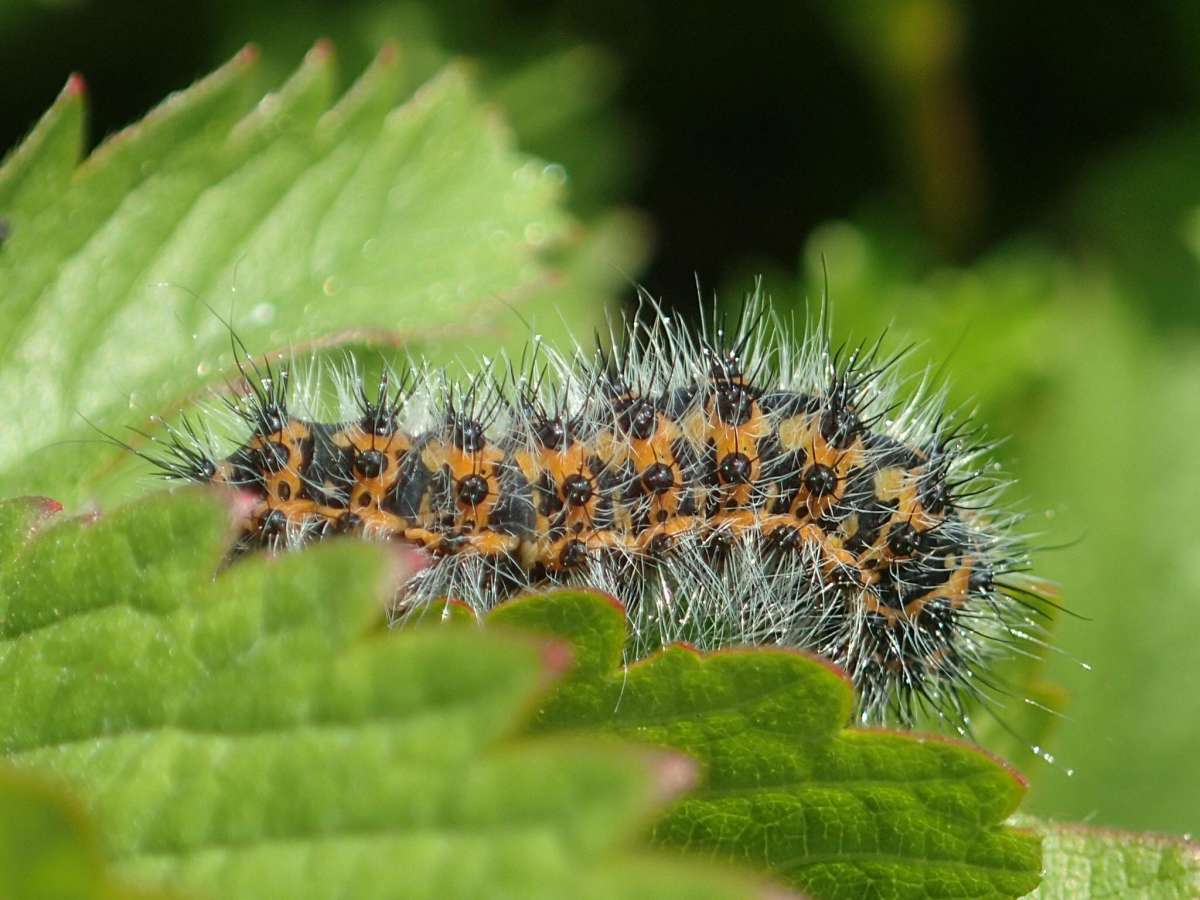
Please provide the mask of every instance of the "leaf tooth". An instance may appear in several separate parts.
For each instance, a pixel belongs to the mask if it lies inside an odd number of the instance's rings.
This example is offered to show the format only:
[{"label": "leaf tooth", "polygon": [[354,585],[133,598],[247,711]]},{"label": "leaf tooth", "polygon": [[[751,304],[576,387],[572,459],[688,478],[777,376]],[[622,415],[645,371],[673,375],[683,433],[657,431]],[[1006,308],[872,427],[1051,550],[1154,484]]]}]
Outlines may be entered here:
[{"label": "leaf tooth", "polygon": [[331,42],[325,41],[317,44],[307,53],[301,64],[277,91],[266,95],[232,128],[231,141],[240,153],[251,154],[278,138],[281,133],[307,134],[329,108],[336,94],[336,64]]},{"label": "leaf tooth", "polygon": [[9,219],[31,218],[64,188],[83,154],[86,104],[86,85],[81,75],[73,73],[52,104],[23,141],[0,162],[0,211]]}]

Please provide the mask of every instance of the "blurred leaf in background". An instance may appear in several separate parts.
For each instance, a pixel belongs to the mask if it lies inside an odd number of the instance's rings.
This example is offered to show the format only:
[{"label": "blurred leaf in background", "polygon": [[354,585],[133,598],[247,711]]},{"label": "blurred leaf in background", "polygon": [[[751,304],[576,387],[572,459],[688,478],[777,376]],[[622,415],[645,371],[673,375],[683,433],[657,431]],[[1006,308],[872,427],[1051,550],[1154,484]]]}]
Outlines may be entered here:
[{"label": "blurred leaf in background", "polygon": [[165,893],[136,890],[117,883],[109,874],[102,850],[103,843],[82,804],[59,786],[5,765],[0,770],[0,890],[0,896],[22,900],[169,900]]},{"label": "blurred leaf in background", "polygon": [[1158,900],[1190,900],[1200,895],[1200,845],[1188,840],[1158,835],[1139,834],[1073,825],[1054,825],[1022,816],[1019,824],[1036,828],[1043,834],[1044,870],[1042,885],[1028,896],[1033,900],[1074,900],[1085,897],[1154,898]]}]

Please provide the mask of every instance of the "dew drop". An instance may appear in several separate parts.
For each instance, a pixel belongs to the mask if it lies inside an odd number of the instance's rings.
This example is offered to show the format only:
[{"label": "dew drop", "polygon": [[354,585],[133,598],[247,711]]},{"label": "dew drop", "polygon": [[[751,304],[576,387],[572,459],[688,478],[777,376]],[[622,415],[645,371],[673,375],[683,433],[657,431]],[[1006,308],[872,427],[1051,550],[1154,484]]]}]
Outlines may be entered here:
[{"label": "dew drop", "polygon": [[275,312],[275,308],[273,304],[263,302],[254,306],[251,311],[251,318],[256,322],[264,324],[269,322],[274,318]]}]

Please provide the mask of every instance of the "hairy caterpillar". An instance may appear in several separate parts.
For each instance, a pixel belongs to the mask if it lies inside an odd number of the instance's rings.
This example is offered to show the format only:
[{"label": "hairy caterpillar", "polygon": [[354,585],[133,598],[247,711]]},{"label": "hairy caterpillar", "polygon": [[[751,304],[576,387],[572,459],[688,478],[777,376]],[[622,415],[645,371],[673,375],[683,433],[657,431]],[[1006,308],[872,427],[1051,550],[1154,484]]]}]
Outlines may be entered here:
[{"label": "hairy caterpillar", "polygon": [[[537,343],[521,364],[493,364],[463,381],[416,362],[367,386],[352,361],[329,372],[253,363],[233,339],[247,389],[213,406],[235,420],[236,437],[225,439],[213,414],[181,419],[144,456],[172,479],[230,486],[249,495],[237,550],[295,547],[339,533],[409,543],[428,550],[434,561],[402,587],[392,613],[397,622],[422,614],[438,599],[455,596],[479,612],[526,588],[565,583],[604,588],[626,605],[637,655],[679,639],[707,649],[739,644],[778,644],[820,653],[845,669],[858,689],[862,722],[911,724],[931,712],[965,732],[972,700],[990,700],[994,659],[1039,646],[1041,602],[1022,579],[1028,556],[999,500],[1004,486],[975,427],[944,412],[944,394],[921,385],[908,400],[897,400],[896,357],[881,359],[879,345],[834,352],[823,324],[797,335],[755,295],[729,327],[711,320],[695,334],[648,300],[589,351],[561,354]],[[335,416],[319,416],[323,386],[332,388]]]}]

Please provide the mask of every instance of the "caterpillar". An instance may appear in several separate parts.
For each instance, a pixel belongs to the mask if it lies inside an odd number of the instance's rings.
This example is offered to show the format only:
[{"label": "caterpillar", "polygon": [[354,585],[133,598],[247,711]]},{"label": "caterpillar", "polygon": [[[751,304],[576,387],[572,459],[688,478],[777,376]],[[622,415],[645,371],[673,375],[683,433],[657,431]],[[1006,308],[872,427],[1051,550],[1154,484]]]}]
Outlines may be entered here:
[{"label": "caterpillar", "polygon": [[[857,689],[862,723],[912,725],[933,715],[967,732],[972,704],[996,700],[995,660],[1040,647],[1045,613],[1025,577],[1030,557],[1002,497],[1006,484],[989,458],[994,447],[969,417],[947,413],[944,391],[922,382],[902,400],[896,355],[883,357],[882,341],[834,350],[825,316],[800,332],[775,314],[756,291],[732,322],[713,313],[694,331],[644,297],[636,314],[618,320],[592,349],[560,353],[534,340],[523,360],[486,361],[480,371],[457,378],[415,359],[368,386],[354,361],[302,371],[293,364],[253,361],[230,329],[243,389],[222,395],[205,413],[167,424],[144,457],[172,480],[223,485],[248,497],[235,551],[294,548],[338,534],[401,542],[424,549],[433,561],[402,586],[391,609],[392,624],[402,624],[451,596],[480,613],[520,591],[558,584],[593,586],[614,595],[628,611],[633,656],[679,640],[707,649],[750,644],[782,645],[821,654],[845,670]],[[317,413],[330,392],[335,415]]]}]

